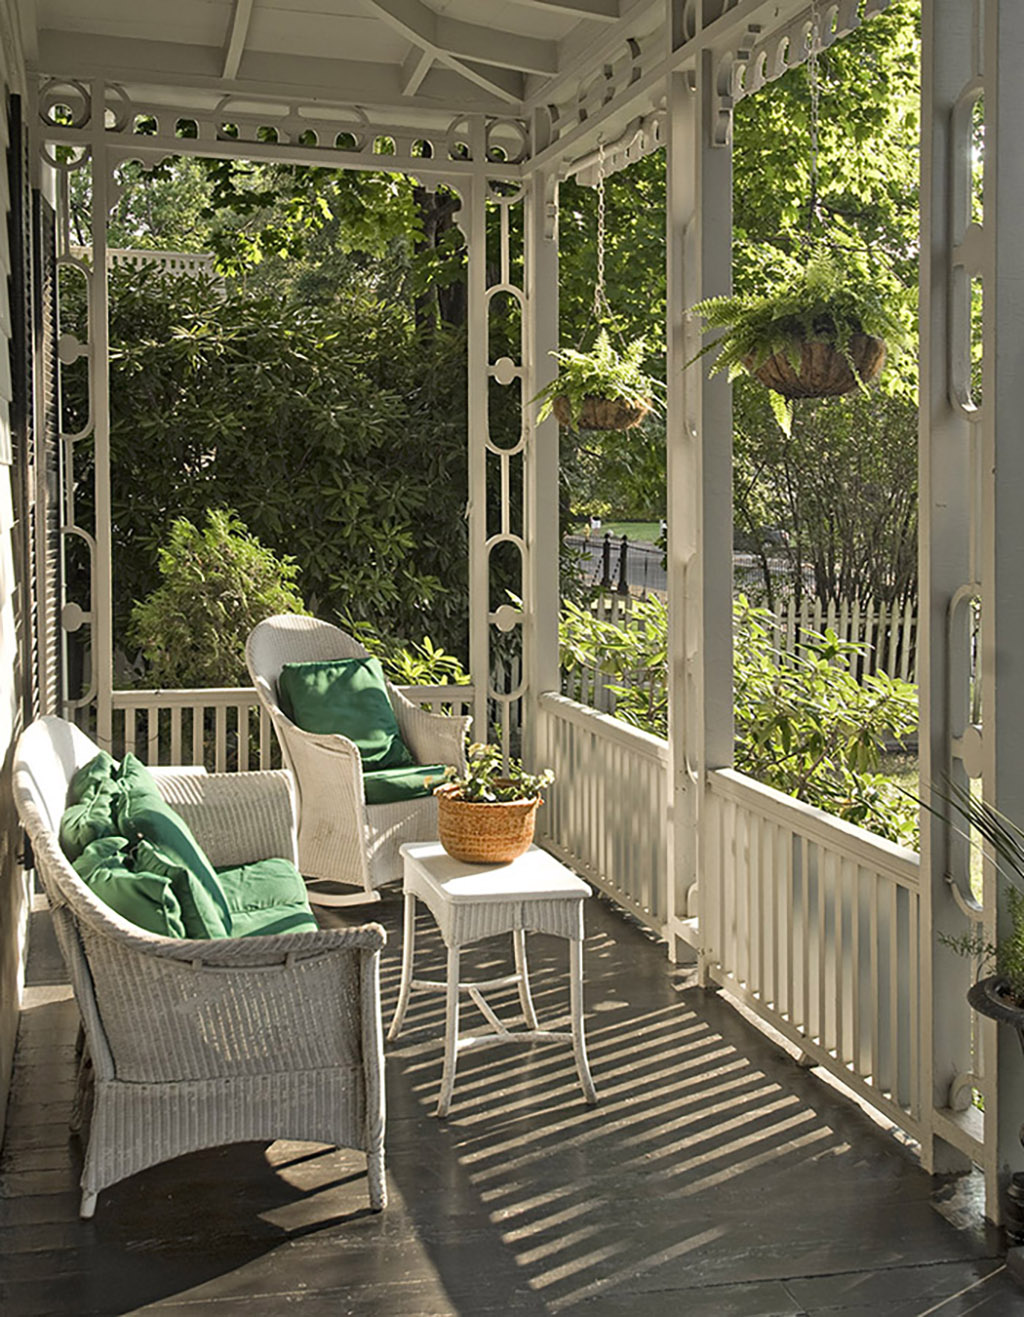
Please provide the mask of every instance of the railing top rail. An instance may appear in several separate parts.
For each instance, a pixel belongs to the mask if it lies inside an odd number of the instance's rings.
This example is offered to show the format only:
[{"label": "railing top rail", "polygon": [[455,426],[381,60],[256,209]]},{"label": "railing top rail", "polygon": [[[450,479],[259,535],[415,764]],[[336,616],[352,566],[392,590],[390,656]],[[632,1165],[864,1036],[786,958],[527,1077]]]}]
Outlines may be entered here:
[{"label": "railing top rail", "polygon": [[[198,706],[211,707],[222,705],[233,706],[246,703],[255,703],[258,698],[254,687],[248,686],[229,688],[148,689],[114,690],[113,695],[113,707],[124,709],[145,709],[157,706],[165,708]],[[473,701],[475,688],[471,685],[444,685],[440,686],[398,686],[397,689],[414,702],[429,701],[447,703]]]},{"label": "railing top rail", "polygon": [[765,785],[735,770],[718,768],[708,773],[709,789],[716,795],[751,808],[767,819],[790,827],[812,840],[841,853],[846,857],[886,875],[906,886],[918,886],[920,878],[920,861],[917,853]]},{"label": "railing top rail", "polygon": [[541,693],[539,701],[541,708],[555,716],[582,728],[593,732],[634,752],[667,764],[668,760],[668,742],[663,739],[624,722],[618,718],[602,713],[558,693],[550,691]]}]

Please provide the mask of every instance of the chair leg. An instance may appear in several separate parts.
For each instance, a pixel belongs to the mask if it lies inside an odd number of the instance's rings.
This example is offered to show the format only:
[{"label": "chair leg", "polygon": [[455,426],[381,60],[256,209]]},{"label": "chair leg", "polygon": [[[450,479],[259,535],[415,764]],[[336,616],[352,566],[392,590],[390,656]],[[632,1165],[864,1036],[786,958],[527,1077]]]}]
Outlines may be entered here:
[{"label": "chair leg", "polygon": [[393,1041],[398,1036],[409,1002],[413,972],[415,931],[415,897],[410,891],[404,895],[404,914],[402,963],[399,996],[395,1012],[387,1037],[387,1041]]},{"label": "chair leg", "polygon": [[368,1185],[370,1206],[373,1211],[381,1211],[387,1206],[387,1192],[383,1149],[378,1149],[367,1154],[367,1163]]},{"label": "chair leg", "polygon": [[80,1202],[80,1209],[79,1214],[81,1219],[86,1220],[91,1219],[95,1213],[98,1195],[95,1193],[91,1193],[83,1191]]}]

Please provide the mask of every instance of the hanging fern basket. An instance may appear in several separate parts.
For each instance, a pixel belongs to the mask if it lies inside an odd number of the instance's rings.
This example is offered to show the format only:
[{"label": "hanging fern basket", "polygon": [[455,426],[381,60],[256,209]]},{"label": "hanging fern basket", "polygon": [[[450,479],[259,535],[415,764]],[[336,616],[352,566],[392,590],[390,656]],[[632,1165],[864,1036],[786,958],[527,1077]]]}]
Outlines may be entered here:
[{"label": "hanging fern basket", "polygon": [[552,399],[552,409],[560,425],[581,430],[602,431],[623,431],[637,427],[651,411],[652,403],[629,404],[620,400],[588,396],[583,401],[578,418],[574,424],[569,399],[562,394]]},{"label": "hanging fern basket", "polygon": [[782,351],[769,357],[757,367],[753,354],[743,358],[744,365],[759,382],[787,399],[832,397],[847,394],[874,381],[882,371],[886,358],[886,345],[884,339],[864,334],[853,334],[849,340],[846,353],[840,352],[834,345],[824,341],[806,341],[802,344],[799,369],[795,369],[788,355]]}]

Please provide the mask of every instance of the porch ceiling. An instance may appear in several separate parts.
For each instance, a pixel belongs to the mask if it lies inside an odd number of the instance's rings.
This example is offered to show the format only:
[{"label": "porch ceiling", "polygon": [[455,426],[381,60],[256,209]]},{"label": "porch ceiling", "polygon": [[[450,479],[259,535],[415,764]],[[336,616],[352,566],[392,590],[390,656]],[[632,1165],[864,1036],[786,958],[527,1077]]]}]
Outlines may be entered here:
[{"label": "porch ceiling", "polygon": [[154,0],[20,0],[27,55],[36,71],[58,77],[103,78],[123,84],[130,96],[145,98],[173,86],[179,104],[183,90],[354,102],[392,109],[521,114],[527,101],[545,100],[562,82],[592,69],[642,27],[650,28],[663,6],[650,0],[179,0],[173,5]]}]

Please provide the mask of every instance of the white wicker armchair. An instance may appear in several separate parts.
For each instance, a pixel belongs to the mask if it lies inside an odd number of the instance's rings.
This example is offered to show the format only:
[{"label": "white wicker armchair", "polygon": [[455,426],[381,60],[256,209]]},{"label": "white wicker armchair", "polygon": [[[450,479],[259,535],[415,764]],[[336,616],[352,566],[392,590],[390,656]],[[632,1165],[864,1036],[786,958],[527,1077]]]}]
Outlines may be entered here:
[{"label": "white wicker armchair", "polygon": [[[369,652],[347,633],[324,621],[301,615],[277,615],[258,624],[247,639],[246,656],[251,679],[279,738],[285,763],[292,769],[297,785],[299,870],[309,879],[327,880],[355,886],[358,892],[334,897],[311,894],[311,902],[338,905],[377,899],[377,887],[402,875],[399,848],[404,842],[433,839],[437,837],[437,805],[433,796],[389,804],[365,805],[361,757],[355,744],[342,735],[304,732],[283,712],[278,695],[278,682],[284,663],[367,657]],[[465,770],[465,739],[472,718],[431,713],[407,699],[400,689],[388,683],[388,693],[402,737],[418,764],[444,763]]]},{"label": "white wicker armchair", "polygon": [[[386,935],[376,923],[351,929],[199,941],[158,937],[128,923],[95,897],[64,858],[57,835],[70,777],[97,754],[97,747],[71,724],[50,716],[37,721],[22,734],[15,751],[13,789],[81,1012],[86,1046],[82,1074],[92,1067],[92,1111],[82,1177],[81,1216],[92,1217],[99,1191],[142,1169],[193,1150],[246,1140],[290,1138],[359,1149],[366,1153],[371,1207],[385,1206],[383,1060],[379,996],[379,959]],[[162,795],[183,815],[215,866],[231,866],[271,857],[296,858],[292,784],[288,773],[213,774],[155,771]]]}]

